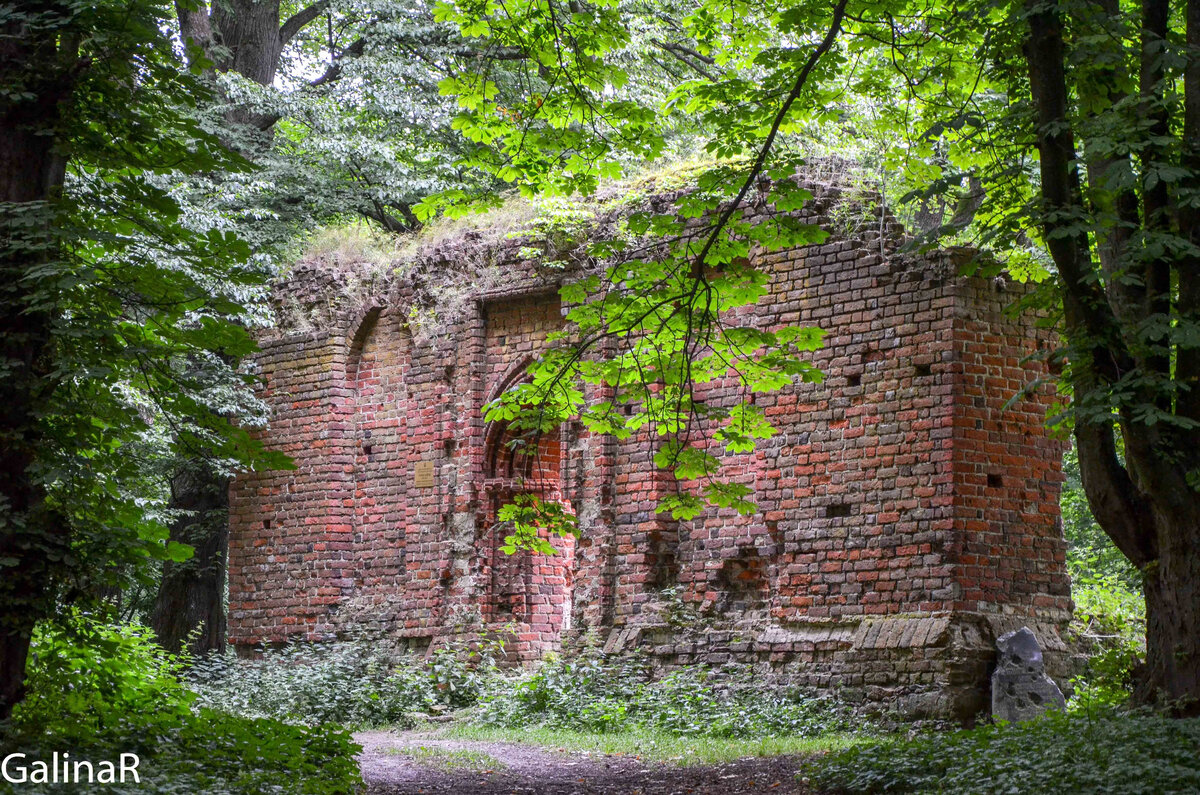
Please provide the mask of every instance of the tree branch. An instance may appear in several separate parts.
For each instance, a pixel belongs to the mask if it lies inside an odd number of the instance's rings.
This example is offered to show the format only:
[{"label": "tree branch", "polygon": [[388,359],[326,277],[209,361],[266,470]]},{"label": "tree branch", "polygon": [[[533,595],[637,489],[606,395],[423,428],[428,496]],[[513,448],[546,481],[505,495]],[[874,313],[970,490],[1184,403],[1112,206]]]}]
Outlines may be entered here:
[{"label": "tree branch", "polygon": [[1025,46],[1037,131],[1043,205],[1041,215],[1045,244],[1060,274],[1068,340],[1079,351],[1095,351],[1086,366],[1095,368],[1111,382],[1119,380],[1121,373],[1133,368],[1130,356],[1092,266],[1088,233],[1079,220],[1087,214],[1082,202],[1074,135],[1067,113],[1068,94],[1064,66],[1064,45],[1057,5],[1044,3],[1040,0],[1027,0],[1029,35]]},{"label": "tree branch", "polygon": [[[1142,171],[1146,175],[1169,161],[1170,156],[1159,142],[1170,136],[1168,113],[1164,97],[1164,61],[1166,54],[1169,13],[1168,0],[1142,0],[1141,58],[1139,78],[1142,116],[1153,121],[1149,130],[1150,139],[1142,154]],[[1143,318],[1157,317],[1165,320],[1170,316],[1171,300],[1171,281],[1170,264],[1164,255],[1148,257],[1142,274],[1145,296],[1141,312]],[[1143,210],[1144,226],[1148,236],[1170,234],[1169,198],[1166,180],[1158,179],[1151,188],[1148,183],[1143,194]],[[1169,379],[1171,362],[1169,340],[1157,344],[1139,339],[1139,346],[1149,348],[1141,363],[1148,372]],[[1144,397],[1149,402],[1155,402],[1161,410],[1170,411],[1171,396],[1162,390]],[[1148,249],[1155,249],[1155,241],[1148,241]],[[1147,388],[1153,392],[1156,386],[1152,383]]]},{"label": "tree branch", "polygon": [[[340,78],[342,69],[342,59],[348,56],[357,56],[362,54],[365,44],[365,39],[358,39],[342,51],[328,67],[324,73],[309,83],[307,88],[316,88],[335,81]],[[276,112],[255,117],[251,122],[252,125],[263,131],[270,129],[282,116]]]},{"label": "tree branch", "polygon": [[279,43],[281,47],[285,45],[305,26],[314,20],[329,7],[329,0],[321,0],[301,10],[285,21],[281,26],[279,32]]},{"label": "tree branch", "polygon": [[340,78],[344,58],[362,56],[366,42],[365,38],[360,38],[338,53],[324,73],[309,83],[309,87],[317,87],[334,81]]},{"label": "tree branch", "polygon": [[1090,509],[1103,529],[1122,553],[1139,569],[1157,558],[1155,523],[1147,503],[1142,497],[1117,455],[1114,430],[1111,420],[1091,422],[1077,418],[1074,430],[1083,487]]},{"label": "tree branch", "polygon": [[812,70],[820,59],[832,46],[840,31],[848,0],[839,0],[833,11],[831,23],[826,35],[809,57],[775,117],[766,139],[737,195],[722,212],[699,254],[694,260],[693,273],[699,275],[703,273],[706,257],[734,213],[739,207],[749,189],[761,173],[775,139],[791,107],[799,97]]},{"label": "tree branch", "polygon": [[716,62],[713,58],[705,56],[689,48],[657,39],[651,39],[651,43],[691,69],[709,80],[714,80],[713,76],[707,69],[694,62],[697,60],[708,65],[712,65]]}]

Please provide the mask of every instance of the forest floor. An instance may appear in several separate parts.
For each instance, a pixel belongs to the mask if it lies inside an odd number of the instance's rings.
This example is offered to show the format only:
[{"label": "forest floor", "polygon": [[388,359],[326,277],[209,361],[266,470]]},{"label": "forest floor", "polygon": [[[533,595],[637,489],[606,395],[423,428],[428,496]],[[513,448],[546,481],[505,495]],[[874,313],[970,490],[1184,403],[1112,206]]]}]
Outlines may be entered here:
[{"label": "forest floor", "polygon": [[519,742],[465,740],[445,737],[434,731],[372,731],[355,734],[355,740],[364,747],[359,759],[369,795],[416,795],[420,793],[461,793],[465,795],[535,794],[540,795],[581,795],[617,793],[636,795],[749,795],[756,793],[813,793],[796,778],[803,756],[768,756],[743,758],[719,764],[685,766],[646,760],[636,755],[550,748]]}]

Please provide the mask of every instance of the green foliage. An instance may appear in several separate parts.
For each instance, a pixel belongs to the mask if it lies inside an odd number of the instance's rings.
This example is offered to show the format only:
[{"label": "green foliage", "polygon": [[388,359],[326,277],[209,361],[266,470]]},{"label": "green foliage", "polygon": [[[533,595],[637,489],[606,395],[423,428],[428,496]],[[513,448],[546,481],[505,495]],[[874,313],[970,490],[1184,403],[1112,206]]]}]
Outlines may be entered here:
[{"label": "green foliage", "polygon": [[797,689],[763,684],[749,669],[735,667],[724,672],[695,667],[685,668],[657,681],[650,680],[648,662],[640,657],[610,658],[589,654],[571,660],[553,659],[515,682],[499,680],[486,693],[474,722],[484,726],[511,727],[541,726],[578,732],[659,732],[680,737],[749,738],[777,735],[811,735],[845,731],[854,726],[849,709],[833,699],[811,696]]},{"label": "green foliage", "polygon": [[[573,306],[567,314],[568,329],[554,337],[556,345],[529,369],[529,377],[488,406],[485,418],[531,433],[549,433],[569,418],[576,418],[590,431],[624,439],[639,433],[659,442],[654,464],[672,472],[683,484],[679,492],[664,499],[659,508],[678,519],[694,518],[706,505],[752,514],[751,488],[742,483],[721,477],[721,456],[745,454],[777,431],[753,403],[753,394],[779,391],[801,381],[818,382],[822,375],[805,357],[821,345],[821,330],[788,326],[770,330],[736,322],[733,312],[764,299],[768,292],[766,273],[748,265],[751,247],[793,245],[821,239],[824,234],[787,216],[766,221],[735,216],[721,234],[711,238],[689,231],[688,202],[675,212],[656,212],[644,208],[626,216],[627,237],[593,243],[588,253],[607,264],[597,273],[563,287],[562,299]],[[720,163],[701,174],[691,199],[706,205],[699,213],[712,212],[737,182],[736,168]],[[727,378],[740,388],[742,399],[734,403],[698,397],[696,386]],[[701,246],[709,250],[703,268],[693,257]]]},{"label": "green foliage", "polygon": [[191,672],[191,683],[199,695],[199,704],[246,717],[267,717],[308,726],[332,722],[353,726],[412,726],[416,715],[473,705],[490,668],[490,659],[472,667],[457,649],[438,649],[427,662],[410,657],[395,658],[368,643],[295,644],[276,649],[264,649],[260,658],[246,661],[230,654],[198,660]]},{"label": "green foliage", "polygon": [[1133,670],[1144,659],[1146,647],[1146,617],[1145,600],[1140,591],[1131,590],[1125,582],[1110,575],[1098,575],[1077,571],[1073,574],[1072,597],[1075,603],[1075,610],[1069,630],[1070,636],[1088,655],[1083,672],[1072,681],[1074,691],[1070,704],[1072,709],[1091,709],[1102,706],[1123,704],[1129,699],[1133,685]]},{"label": "green foliage", "polygon": [[[257,466],[286,467],[287,457],[266,451],[247,428],[265,422],[265,406],[253,396],[253,376],[235,369],[233,362],[255,348],[248,329],[260,316],[267,275],[246,242],[226,223],[190,213],[180,184],[194,172],[242,172],[249,168],[203,121],[198,106],[212,97],[197,76],[181,65],[161,22],[174,12],[165,3],[138,2],[62,3],[42,14],[25,6],[5,10],[14,46],[44,47],[43,56],[17,65],[4,58],[3,117],[54,142],[54,157],[66,172],[61,185],[50,184],[43,199],[0,204],[0,300],[6,324],[0,360],[0,399],[14,410],[4,418],[6,464],[16,473],[0,498],[14,503],[0,514],[0,631],[25,634],[37,619],[50,615],[58,604],[124,586],[132,573],[148,578],[156,561],[183,559],[189,549],[168,543],[165,470],[180,457],[206,458],[224,472]],[[17,183],[27,175],[16,170],[5,177]]]},{"label": "green foliage", "polygon": [[[196,697],[179,679],[184,661],[159,649],[141,626],[114,626],[75,612],[68,625],[40,624],[35,638],[28,679],[29,695],[17,708],[9,725],[0,727],[3,747],[25,753],[28,760],[50,760],[52,752],[69,752],[74,760],[117,760],[122,752],[139,755],[140,792],[188,794],[202,792],[245,794],[349,795],[359,791],[360,783],[354,755],[358,750],[347,732],[332,725],[303,727],[267,719],[251,719],[195,705]],[[62,785],[21,785],[22,793],[59,792]],[[97,786],[72,788],[76,792],[129,792],[129,788]]]},{"label": "green foliage", "polygon": [[92,734],[106,732],[132,714],[153,713],[176,717],[190,714],[191,694],[180,686],[179,678],[186,660],[163,652],[155,643],[150,629],[137,625],[112,625],[75,611],[57,621],[40,624],[34,636],[26,685],[30,691],[13,716],[19,726],[59,726],[59,738],[87,742]]},{"label": "green foliage", "polygon": [[1108,710],[1085,716],[1054,713],[1035,721],[962,731],[866,743],[808,761],[803,772],[817,789],[841,793],[971,793],[975,795],[1046,792],[1111,793],[1123,795],[1194,792],[1200,789],[1200,720],[1173,720],[1158,715]]},{"label": "green foliage", "polygon": [[1077,450],[1073,447],[1064,455],[1063,466],[1066,479],[1062,487],[1061,505],[1063,530],[1068,544],[1067,557],[1068,569],[1074,580],[1096,577],[1117,581],[1127,590],[1138,591],[1141,586],[1141,574],[1115,546],[1092,515],[1081,481]]},{"label": "green foliage", "polygon": [[497,517],[501,522],[511,522],[513,532],[505,537],[501,550],[507,554],[514,554],[519,548],[549,555],[557,554],[556,550],[545,536],[550,535],[579,537],[578,520],[559,503],[543,501],[531,494],[518,494],[507,504],[500,508]]}]

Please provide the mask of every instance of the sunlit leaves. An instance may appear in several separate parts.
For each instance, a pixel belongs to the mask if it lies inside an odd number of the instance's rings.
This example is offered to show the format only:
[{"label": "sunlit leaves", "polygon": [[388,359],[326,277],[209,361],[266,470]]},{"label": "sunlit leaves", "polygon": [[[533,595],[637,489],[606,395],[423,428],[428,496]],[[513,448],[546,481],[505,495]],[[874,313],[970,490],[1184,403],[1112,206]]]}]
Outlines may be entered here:
[{"label": "sunlit leaves", "polygon": [[578,519],[559,502],[543,500],[532,494],[524,493],[513,496],[513,500],[499,509],[498,516],[499,521],[510,523],[513,532],[506,536],[500,549],[506,554],[513,554],[520,550],[527,550],[548,555],[558,554],[550,539],[554,536],[565,538],[579,536]]},{"label": "sunlit leaves", "polygon": [[[604,243],[591,250],[600,271],[569,282],[560,290],[568,324],[523,380],[487,407],[486,419],[533,433],[555,432],[562,422],[576,418],[588,431],[655,447],[654,466],[673,473],[681,488],[663,499],[659,508],[678,518],[690,518],[705,506],[748,512],[754,510],[747,487],[721,475],[726,457],[753,454],[757,445],[777,432],[752,396],[782,390],[804,382],[820,382],[822,375],[806,356],[821,346],[821,330],[796,326],[760,327],[755,321],[735,322],[735,311],[762,303],[769,293],[769,274],[751,264],[751,246],[797,246],[824,240],[824,233],[785,214],[731,214],[728,226],[711,238],[710,219],[737,188],[745,164],[718,163],[695,176],[696,187],[684,193],[671,210],[650,211],[642,202],[625,217],[626,244],[617,252]],[[771,188],[770,195],[802,197],[808,192],[783,185]],[[706,243],[708,254],[702,268],[695,258]],[[719,385],[715,393],[698,393],[707,384]],[[601,264],[597,251],[612,257]]]}]

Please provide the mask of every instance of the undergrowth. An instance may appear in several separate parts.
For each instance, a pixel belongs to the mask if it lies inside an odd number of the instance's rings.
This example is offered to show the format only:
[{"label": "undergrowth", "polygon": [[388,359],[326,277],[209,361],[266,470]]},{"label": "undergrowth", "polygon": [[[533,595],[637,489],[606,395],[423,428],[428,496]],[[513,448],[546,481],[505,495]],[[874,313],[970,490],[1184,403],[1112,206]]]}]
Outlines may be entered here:
[{"label": "undergrowth", "polygon": [[409,656],[394,657],[364,641],[320,644],[290,644],[281,648],[264,650],[258,659],[240,659],[231,653],[198,661],[189,675],[201,704],[248,717],[267,717],[308,725],[334,721],[353,728],[388,726],[410,729],[418,715],[442,712],[475,704],[484,685],[494,674],[490,660],[469,660],[455,649],[440,649],[428,661]]},{"label": "undergrowth", "polygon": [[877,740],[808,761],[804,773],[819,790],[842,793],[968,793],[983,795],[1018,793],[1120,793],[1124,795],[1200,792],[1200,719],[1175,720],[1158,715],[1109,709],[1088,714],[1051,713],[1040,719],[1024,723],[987,726],[973,730],[921,736],[911,740]]},{"label": "undergrowth", "polygon": [[[299,726],[267,718],[250,718],[198,705],[196,695],[180,680],[187,660],[166,653],[154,643],[150,630],[137,625],[115,625],[74,612],[55,623],[40,625],[34,638],[27,680],[28,694],[7,725],[0,725],[0,745],[9,753],[24,753],[23,765],[31,772],[35,761],[51,761],[53,752],[69,753],[72,760],[117,761],[122,753],[139,755],[137,785],[70,784],[70,792],[220,793],[255,795],[266,793],[320,795],[357,793],[361,784],[354,756],[359,750],[343,727],[333,725]],[[62,792],[64,785],[40,782],[31,777],[19,786],[20,793]]]},{"label": "undergrowth", "polygon": [[424,715],[475,706],[464,718],[474,726],[499,728],[540,726],[583,732],[651,731],[679,737],[756,738],[771,736],[815,736],[862,728],[847,705],[831,697],[818,697],[795,688],[763,683],[744,665],[717,669],[690,666],[655,681],[646,658],[639,656],[606,656],[591,651],[569,660],[553,656],[532,672],[501,672],[488,656],[472,658],[451,648],[437,650],[429,660],[405,656],[393,659],[365,643],[335,643],[268,650],[257,661],[221,656],[197,664],[191,676],[200,704],[251,717],[269,717],[304,724],[334,721],[353,727],[383,726],[410,727]]},{"label": "undergrowth", "polygon": [[613,659],[597,655],[584,655],[572,660],[551,659],[535,671],[503,686],[490,688],[483,696],[474,723],[484,726],[509,727],[541,726],[587,732],[653,731],[683,737],[750,738],[777,735],[810,736],[847,731],[856,725],[849,707],[830,697],[817,697],[797,688],[773,686],[758,680],[750,669],[741,666],[722,669],[687,667],[658,680],[651,680],[646,661],[637,657]]}]

